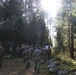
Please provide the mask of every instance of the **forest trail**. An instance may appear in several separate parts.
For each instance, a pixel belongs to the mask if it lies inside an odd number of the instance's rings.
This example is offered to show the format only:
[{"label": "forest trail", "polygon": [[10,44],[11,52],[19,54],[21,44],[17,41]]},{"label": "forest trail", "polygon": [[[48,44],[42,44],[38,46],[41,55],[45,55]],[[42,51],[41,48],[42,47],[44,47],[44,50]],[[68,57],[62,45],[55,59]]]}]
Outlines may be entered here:
[{"label": "forest trail", "polygon": [[31,65],[27,70],[25,67],[25,63],[23,63],[22,59],[13,59],[15,60],[4,61],[3,66],[2,70],[1,68],[0,71],[0,75],[34,75],[34,63],[35,62],[31,61]]},{"label": "forest trail", "polygon": [[25,75],[34,75],[34,64],[31,60],[31,65],[30,63],[31,67],[26,71]]},{"label": "forest trail", "polygon": [[27,69],[24,69],[17,74],[18,75],[34,75],[34,64],[32,60],[30,63],[31,66]]}]

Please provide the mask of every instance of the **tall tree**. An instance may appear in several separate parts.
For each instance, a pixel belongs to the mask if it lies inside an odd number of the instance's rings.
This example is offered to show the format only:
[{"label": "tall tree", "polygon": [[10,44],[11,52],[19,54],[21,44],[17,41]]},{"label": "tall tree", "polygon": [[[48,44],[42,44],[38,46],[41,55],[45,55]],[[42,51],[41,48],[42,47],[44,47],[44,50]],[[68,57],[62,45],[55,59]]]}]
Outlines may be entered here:
[{"label": "tall tree", "polygon": [[43,44],[46,38],[47,33],[46,32],[46,25],[44,21],[44,17],[40,9],[40,4],[38,2],[39,0],[38,1],[32,0],[1,0],[1,1],[3,5],[3,6],[0,7],[1,11],[0,12],[0,20],[1,24],[0,29],[0,40],[4,42],[8,41],[6,40],[11,40],[18,44],[24,43],[31,44]]},{"label": "tall tree", "polygon": [[[76,9],[75,5],[76,6],[75,2],[76,3],[76,1],[75,0],[62,0],[62,8],[61,9],[62,12],[61,12],[60,16],[58,16],[58,24],[61,26],[60,24],[62,24],[63,25],[64,22],[64,26],[62,27],[67,30],[66,32],[67,32],[67,34],[66,33],[64,35],[66,38],[65,38],[65,41],[68,38],[67,44],[68,43],[68,46],[70,51],[70,56],[71,56],[71,58],[73,58],[74,59],[74,44],[75,42],[74,42],[75,38],[74,37],[76,35],[74,34],[75,24],[76,22],[75,22],[76,13],[75,14],[76,10],[75,9]],[[62,15],[64,15],[64,18],[62,18]],[[59,24],[59,23],[61,23]],[[64,14],[65,13],[65,14]],[[63,21],[63,22],[62,21]]]}]

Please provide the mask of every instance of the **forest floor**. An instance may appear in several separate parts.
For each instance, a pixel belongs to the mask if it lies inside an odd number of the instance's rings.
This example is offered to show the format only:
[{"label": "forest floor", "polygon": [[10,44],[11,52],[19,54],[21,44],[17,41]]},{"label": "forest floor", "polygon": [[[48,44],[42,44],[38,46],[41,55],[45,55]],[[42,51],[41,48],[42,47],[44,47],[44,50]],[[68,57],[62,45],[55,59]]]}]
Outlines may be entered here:
[{"label": "forest floor", "polygon": [[[3,61],[3,66],[0,70],[0,75],[37,75],[35,72],[34,71],[34,63],[35,62],[31,61],[31,67],[27,69],[25,68],[26,64],[24,63],[22,59],[18,58],[13,58],[15,59],[7,59]],[[42,67],[40,71],[41,71],[38,75],[47,75],[48,74],[44,73],[48,71],[43,71],[43,69],[47,70],[45,68],[47,67],[44,68],[42,64]]]},{"label": "forest floor", "polygon": [[[0,75],[43,75],[47,75],[47,63],[41,64],[40,73],[38,74],[35,73],[34,70],[34,63],[35,62],[31,61],[31,65],[29,69],[27,69],[25,68],[26,64],[23,62],[22,58],[8,58],[10,59],[6,59],[4,60],[2,65],[4,66],[0,69]],[[64,54],[66,53],[58,53],[60,54],[57,54],[53,55],[55,54],[51,55],[54,57],[52,57],[54,60],[59,62],[60,63],[59,67],[61,68],[59,69],[64,69],[69,70],[70,73],[73,73],[71,72],[76,71],[76,60],[73,60],[70,58],[68,53]],[[52,75],[51,73],[50,75]],[[53,75],[54,75],[54,74],[53,73]]]},{"label": "forest floor", "polygon": [[[60,63],[59,68],[62,69],[68,70],[71,74],[75,72],[76,72],[76,58],[74,59],[75,60],[71,59],[69,52],[70,51],[64,51],[66,52],[55,53],[57,54],[53,55],[53,58],[54,60],[59,62]],[[76,57],[76,52],[75,51],[75,55]]]}]

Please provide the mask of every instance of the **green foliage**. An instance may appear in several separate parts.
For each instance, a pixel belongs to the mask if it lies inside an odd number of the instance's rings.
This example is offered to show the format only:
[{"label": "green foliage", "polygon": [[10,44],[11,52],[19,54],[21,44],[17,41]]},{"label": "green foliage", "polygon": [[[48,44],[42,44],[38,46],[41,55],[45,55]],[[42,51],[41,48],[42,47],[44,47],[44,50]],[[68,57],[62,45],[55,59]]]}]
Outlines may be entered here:
[{"label": "green foliage", "polygon": [[68,50],[67,49],[64,53],[62,52],[58,53],[54,55],[53,56],[54,60],[59,62],[59,67],[60,69],[64,69],[69,71],[69,73],[73,73],[73,69],[74,71],[76,68],[76,61],[70,58]]},{"label": "green foliage", "polygon": [[[5,43],[8,39],[8,41],[11,40],[15,42],[16,44],[20,44],[24,43],[36,45],[34,44],[44,44],[44,41],[45,43],[47,38],[46,35],[48,34],[46,28],[45,22],[44,21],[44,17],[42,16],[42,12],[40,12],[39,4],[35,1],[30,0],[27,2],[26,2],[27,0],[25,2],[22,0],[4,0],[6,1],[1,0],[1,1],[3,5],[3,6],[4,7],[0,6],[0,23],[2,22],[4,23],[0,24],[0,41],[4,42]],[[33,3],[33,2],[37,4],[37,5],[35,8],[32,3]],[[35,12],[34,9],[37,9]],[[25,14],[24,16],[22,15]]]},{"label": "green foliage", "polygon": [[[62,45],[65,47],[65,46],[68,47],[68,44],[71,39],[71,34],[74,34],[75,36],[76,32],[76,9],[75,11],[76,7],[76,0],[62,0],[62,6],[58,14],[57,19],[57,25],[59,30],[59,28],[62,30],[60,30],[58,35],[56,36],[60,37],[63,43]],[[71,25],[73,25],[73,28],[71,32],[71,29]],[[60,35],[60,33],[61,33],[61,34]],[[61,38],[62,37],[64,38]],[[74,39],[74,38],[73,37],[73,39]],[[69,39],[70,39],[70,40],[69,41]],[[58,41],[58,40],[57,39],[57,41]],[[71,43],[71,42],[70,41],[70,43]],[[75,42],[74,41],[74,43],[75,43]]]},{"label": "green foliage", "polygon": [[58,27],[57,30],[57,42],[59,50],[64,50],[64,43],[63,45],[64,41],[63,30],[62,32],[63,28],[62,27]]}]

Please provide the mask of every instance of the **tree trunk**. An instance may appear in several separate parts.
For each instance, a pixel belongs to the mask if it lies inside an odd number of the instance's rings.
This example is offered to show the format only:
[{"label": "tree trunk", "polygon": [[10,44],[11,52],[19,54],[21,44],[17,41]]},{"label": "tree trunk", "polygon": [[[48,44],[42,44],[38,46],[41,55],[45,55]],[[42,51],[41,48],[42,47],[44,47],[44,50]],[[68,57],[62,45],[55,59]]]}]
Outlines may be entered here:
[{"label": "tree trunk", "polygon": [[73,29],[73,25],[71,25],[71,43],[70,54],[71,58],[74,59],[74,38]]},{"label": "tree trunk", "polygon": [[70,23],[68,23],[68,47],[70,50]]},{"label": "tree trunk", "polygon": [[[73,60],[74,58],[74,31],[73,30],[74,26],[75,25],[71,24],[71,29],[69,30],[71,30],[70,43],[71,43],[70,46],[70,55]],[[70,16],[70,19],[72,19],[72,15],[71,11],[72,7],[71,9],[72,5],[72,0],[71,0],[70,5],[70,14],[69,12]]]}]

